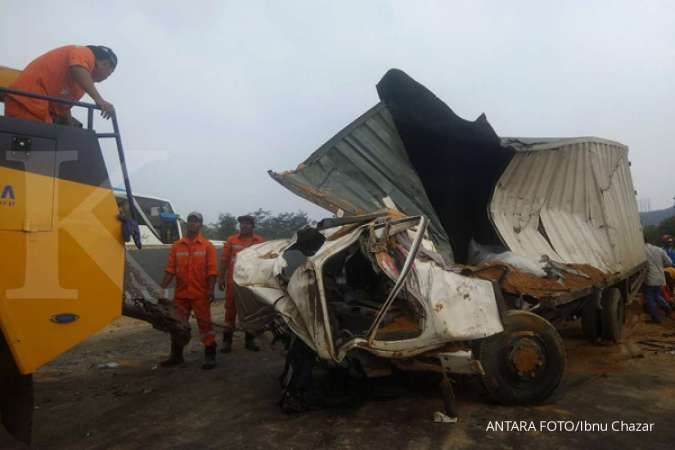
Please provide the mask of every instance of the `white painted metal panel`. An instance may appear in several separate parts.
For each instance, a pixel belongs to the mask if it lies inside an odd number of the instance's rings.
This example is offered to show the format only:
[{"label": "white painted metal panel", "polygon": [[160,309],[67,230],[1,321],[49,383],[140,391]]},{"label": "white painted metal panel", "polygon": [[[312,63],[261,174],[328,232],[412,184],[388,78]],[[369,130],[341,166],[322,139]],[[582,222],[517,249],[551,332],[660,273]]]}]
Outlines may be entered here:
[{"label": "white painted metal panel", "polygon": [[[627,156],[628,148],[618,143],[595,138],[516,141],[514,147],[518,150],[497,183],[490,206],[491,217],[500,235],[508,247],[517,254],[537,259],[546,254],[555,260],[568,263],[586,263],[608,273],[626,272],[645,261],[638,211]],[[504,144],[512,145],[514,141],[506,139]]]},{"label": "white painted metal panel", "polygon": [[396,208],[408,215],[424,215],[430,222],[429,233],[442,255],[452,256],[452,251],[447,234],[428,198],[421,180],[410,163],[406,150],[390,112],[382,102],[378,104],[352,122],[317,150],[295,170],[278,173],[270,171],[270,176],[295,194],[335,213],[340,209],[348,215],[368,213],[389,207],[384,199],[389,198]]},{"label": "white painted metal panel", "polygon": [[[249,247],[238,254],[235,266],[234,282],[253,303],[258,303],[262,306],[271,306],[280,313],[291,329],[322,358],[340,362],[352,348],[359,347],[380,356],[392,358],[407,358],[439,347],[448,342],[472,340],[486,337],[504,331],[491,281],[463,276],[445,268],[439,254],[432,258],[417,258],[405,286],[419,302],[424,312],[423,330],[418,337],[393,341],[374,340],[371,346],[365,338],[353,338],[338,349],[334,349],[331,326],[322,275],[324,266],[328,260],[358,240],[362,233],[367,231],[371,223],[366,223],[345,235],[325,242],[322,247],[301,266],[295,270],[287,286],[281,286],[277,277],[286,264],[283,253],[296,239],[273,241]],[[246,299],[238,298],[238,306]],[[254,307],[246,309],[253,313]]]}]

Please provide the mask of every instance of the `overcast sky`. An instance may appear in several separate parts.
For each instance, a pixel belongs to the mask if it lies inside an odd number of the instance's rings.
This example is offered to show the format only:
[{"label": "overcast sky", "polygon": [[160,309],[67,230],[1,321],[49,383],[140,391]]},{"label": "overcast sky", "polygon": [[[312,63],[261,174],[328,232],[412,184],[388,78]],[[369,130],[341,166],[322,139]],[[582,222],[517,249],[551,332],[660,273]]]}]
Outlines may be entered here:
[{"label": "overcast sky", "polygon": [[169,198],[181,214],[198,209],[212,222],[219,212],[244,213],[261,207],[276,212],[302,209],[319,218],[322,211],[290,193],[267,176],[266,171],[292,169],[332,135],[379,100],[374,86],[389,68],[398,67],[432,90],[462,117],[473,120],[483,111],[500,136],[599,136],[629,144],[634,180],[640,199],[650,199],[651,209],[669,207],[675,192],[675,13],[672,2],[604,1],[553,2],[531,1],[337,1],[219,2],[119,1],[113,2],[0,0],[0,65],[21,68],[43,52],[67,44],[100,44],[112,47],[119,57],[118,69],[98,90],[117,108],[135,191]]}]

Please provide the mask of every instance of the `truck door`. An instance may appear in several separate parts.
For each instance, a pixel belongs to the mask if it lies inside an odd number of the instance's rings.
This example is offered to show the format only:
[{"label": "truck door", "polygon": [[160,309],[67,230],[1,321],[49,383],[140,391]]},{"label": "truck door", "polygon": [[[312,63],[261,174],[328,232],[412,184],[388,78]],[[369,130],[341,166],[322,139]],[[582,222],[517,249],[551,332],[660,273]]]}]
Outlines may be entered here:
[{"label": "truck door", "polygon": [[37,137],[22,136],[9,133],[0,133],[0,230],[32,232],[51,231],[53,226],[54,181],[56,153],[54,140]]}]

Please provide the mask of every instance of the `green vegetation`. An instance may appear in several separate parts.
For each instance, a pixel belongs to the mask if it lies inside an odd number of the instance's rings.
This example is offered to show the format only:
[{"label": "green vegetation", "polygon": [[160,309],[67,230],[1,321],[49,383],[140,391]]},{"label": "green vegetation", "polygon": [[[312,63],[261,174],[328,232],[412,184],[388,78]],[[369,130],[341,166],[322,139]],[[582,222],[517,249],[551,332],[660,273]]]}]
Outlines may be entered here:
[{"label": "green vegetation", "polygon": [[647,242],[651,243],[655,245],[661,245],[660,238],[663,234],[668,234],[675,237],[675,216],[672,216],[659,224],[655,226],[653,225],[644,227],[645,238]]},{"label": "green vegetation", "polygon": [[[312,222],[307,214],[303,211],[291,212],[284,212],[274,215],[268,210],[259,209],[255,211],[248,213],[256,218],[256,223],[255,232],[269,240],[290,237],[298,230],[307,225],[311,225]],[[204,226],[203,231],[204,235],[210,239],[217,240],[224,240],[229,236],[237,232],[238,228],[237,216],[230,213],[223,213],[219,215],[218,221]]]}]

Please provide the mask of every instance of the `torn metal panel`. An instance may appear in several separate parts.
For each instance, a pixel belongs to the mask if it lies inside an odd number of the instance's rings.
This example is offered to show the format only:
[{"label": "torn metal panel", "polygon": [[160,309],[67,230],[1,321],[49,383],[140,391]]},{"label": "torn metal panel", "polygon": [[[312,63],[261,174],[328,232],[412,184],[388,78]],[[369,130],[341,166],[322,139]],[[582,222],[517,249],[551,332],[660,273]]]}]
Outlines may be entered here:
[{"label": "torn metal panel", "polygon": [[498,137],[483,114],[474,121],[463,120],[426,88],[399,70],[392,69],[378,82],[377,89],[382,102],[355,120],[315,152],[294,171],[279,173],[270,172],[271,176],[294,193],[334,212],[342,209],[347,214],[361,214],[388,206],[384,198],[390,197],[397,209],[410,216],[423,215],[430,220],[430,237],[446,262],[466,263],[469,243],[472,237],[485,244],[500,244],[487,213],[488,203],[494,184],[513,153],[512,149],[501,145]]},{"label": "torn metal panel", "polygon": [[294,171],[271,175],[290,190],[307,199],[334,212],[342,210],[349,214],[371,212],[386,206],[385,197],[390,196],[398,209],[409,215],[424,215],[430,219],[430,236],[446,262],[468,264],[468,246],[472,239],[483,245],[506,245],[514,253],[537,260],[544,254],[556,261],[590,265],[609,273],[624,273],[645,262],[638,213],[625,145],[593,137],[567,138],[499,138],[482,114],[475,122],[462,119],[427,89],[399,70],[390,70],[377,85],[381,103],[358,118],[319,149]]},{"label": "torn metal panel", "polygon": [[285,264],[283,260],[278,258],[290,244],[289,240],[274,240],[265,242],[255,246],[252,250],[245,255],[237,253],[237,262],[242,261],[250,261],[255,263],[253,264],[244,263],[235,265],[233,277],[237,280],[237,284],[244,287],[262,287],[276,289],[282,289],[276,277],[281,271]]},{"label": "torn metal panel", "polygon": [[444,369],[451,373],[464,374],[479,374],[484,375],[485,373],[479,361],[474,359],[471,351],[456,351],[458,352],[439,353],[438,356]]},{"label": "torn metal panel", "polygon": [[577,138],[556,140],[504,140],[505,144],[515,146],[518,150],[497,183],[490,205],[490,214],[497,230],[507,246],[515,253],[538,260],[543,255],[549,255],[552,259],[566,263],[591,265],[607,273],[624,273],[641,264],[645,260],[637,206],[627,156],[627,146],[596,138]]},{"label": "torn metal panel", "polygon": [[309,327],[300,310],[289,296],[281,282],[280,277],[288,263],[281,257],[284,250],[293,244],[294,240],[285,239],[265,242],[248,248],[237,254],[233,277],[236,295],[235,299],[240,321],[246,329],[252,332],[259,332],[265,330],[272,320],[271,310],[282,316],[290,328],[314,350],[317,351],[308,332]]},{"label": "torn metal panel", "polygon": [[[428,225],[426,219],[422,216],[416,228],[416,234],[407,253],[405,262],[397,275],[394,279],[395,283],[383,305],[368,332],[368,344],[372,345],[377,333],[380,328],[382,320],[398,294],[405,284],[413,266],[414,260]],[[381,233],[380,240],[389,246],[389,240],[392,235],[388,221],[384,228],[379,230]],[[370,236],[377,235],[376,231],[371,226]],[[381,253],[388,252],[386,247],[381,250]],[[376,259],[380,265],[382,269],[381,263],[382,259]]]},{"label": "torn metal panel", "polygon": [[436,339],[443,337],[448,342],[453,341],[479,339],[502,331],[502,326],[492,283],[487,281],[466,277],[442,268],[431,262],[416,262],[416,275],[422,295],[430,300],[429,305],[433,312],[430,316],[432,324],[433,334]]},{"label": "torn metal panel", "polygon": [[423,185],[411,164],[390,112],[383,103],[379,103],[349,125],[317,150],[295,170],[279,173],[269,172],[271,177],[299,196],[335,213],[340,209],[349,215],[355,215],[374,212],[388,207],[385,200],[388,196],[400,211],[408,215],[423,215],[430,220],[430,235],[442,254],[451,256],[452,252],[447,235],[428,198]]},{"label": "torn metal panel", "polygon": [[171,334],[173,339],[177,342],[185,343],[189,341],[191,333],[189,324],[177,314],[174,304],[163,298],[164,294],[160,286],[137,260],[138,253],[127,251],[125,261],[123,304],[122,310],[123,315],[150,323],[154,328]]},{"label": "torn metal panel", "polygon": [[446,262],[466,263],[469,242],[472,237],[485,244],[498,244],[499,240],[487,216],[488,202],[495,182],[510,158],[514,150],[501,145],[498,137],[483,114],[473,122],[461,118],[431,92],[401,71],[392,69],[378,82],[377,89],[382,102],[355,120],[315,152],[294,171],[279,173],[270,172],[271,176],[294,193],[334,212],[342,210],[347,214],[362,214],[388,206],[385,200],[389,196],[397,209],[409,216],[423,215],[430,220],[430,237]]},{"label": "torn metal panel", "polygon": [[[440,258],[428,258],[429,250],[416,248],[408,235],[413,230],[417,236],[423,236],[424,229],[414,231],[422,219],[418,217],[380,224],[374,219],[333,240],[331,236],[340,228],[325,230],[327,238],[319,249],[294,267],[286,285],[280,280],[289,264],[289,253],[293,251],[295,239],[257,245],[244,250],[238,254],[234,277],[238,292],[237,304],[248,302],[247,317],[255,317],[255,302],[258,309],[272,307],[282,316],[292,330],[323,359],[341,362],[353,348],[361,348],[375,355],[398,359],[411,357],[441,347],[449,342],[479,339],[501,332],[503,328],[491,282],[459,275],[438,262]],[[389,250],[381,245],[397,236],[401,237],[397,248],[415,259],[403,284],[406,296],[419,311],[420,331],[413,336],[386,339],[378,332],[384,328],[378,325],[391,306],[384,297],[372,300],[380,304],[377,317],[373,316],[371,327],[347,340],[338,340],[340,320],[328,302],[328,288],[325,281],[327,266],[340,254],[359,242],[361,237],[371,234],[376,237],[374,243],[367,239],[368,244],[362,251],[375,251],[374,262],[393,283],[397,281],[404,268],[390,258],[383,257]],[[256,274],[260,270],[276,280],[264,280]],[[262,258],[270,253],[270,247],[274,248],[275,260]]]},{"label": "torn metal panel", "polygon": [[421,335],[413,340],[386,341],[376,339],[369,347],[366,339],[357,338],[349,342],[338,351],[337,360],[342,360],[351,349],[356,347],[363,348],[377,355],[390,358],[407,358],[428,352],[450,342],[465,341],[483,338],[503,331],[499,311],[491,282],[475,278],[466,277],[441,268],[431,261],[427,262],[416,260],[414,272],[411,277],[417,285],[408,288],[417,292],[422,300],[421,305],[424,309],[426,319]]}]

